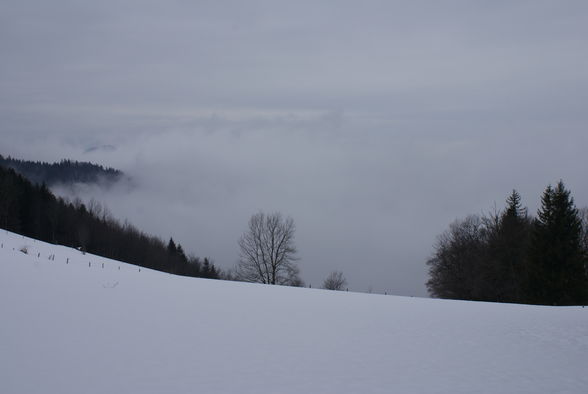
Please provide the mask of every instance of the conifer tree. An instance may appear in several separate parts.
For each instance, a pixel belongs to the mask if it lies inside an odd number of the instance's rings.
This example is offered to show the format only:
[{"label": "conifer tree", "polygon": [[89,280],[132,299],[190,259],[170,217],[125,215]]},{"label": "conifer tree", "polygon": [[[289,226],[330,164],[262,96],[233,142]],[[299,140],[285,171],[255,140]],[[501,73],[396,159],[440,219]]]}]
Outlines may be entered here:
[{"label": "conifer tree", "polygon": [[542,197],[537,219],[535,220],[529,255],[528,280],[527,286],[529,302],[550,305],[573,305],[586,304],[588,296],[588,282],[585,267],[585,257],[581,242],[582,230],[580,217],[570,193],[561,180],[554,189],[548,185]]},{"label": "conifer tree", "polygon": [[173,256],[177,253],[177,250],[175,242],[173,240],[171,237],[168,243],[167,250],[170,255]]},{"label": "conifer tree", "polygon": [[520,194],[514,189],[506,201],[507,205],[506,209],[496,217],[494,224],[489,232],[487,251],[488,255],[488,262],[487,273],[490,277],[485,281],[490,300],[502,302],[521,302],[523,297],[522,292],[522,277],[524,277],[524,265],[529,244],[530,224],[526,208],[522,207]]}]

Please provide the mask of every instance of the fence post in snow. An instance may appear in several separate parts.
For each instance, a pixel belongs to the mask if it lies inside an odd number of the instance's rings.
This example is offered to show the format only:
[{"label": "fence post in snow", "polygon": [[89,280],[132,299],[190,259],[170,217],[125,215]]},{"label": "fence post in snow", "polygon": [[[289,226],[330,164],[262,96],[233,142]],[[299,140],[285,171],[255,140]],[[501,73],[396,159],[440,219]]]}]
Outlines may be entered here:
[{"label": "fence post in snow", "polygon": [[66,259],[66,264],[70,263],[69,262],[69,258]]},{"label": "fence post in snow", "polygon": [[89,267],[91,267],[91,262],[89,262]]},{"label": "fence post in snow", "polygon": [[102,263],[102,268],[104,268],[104,263]]},{"label": "fence post in snow", "polygon": [[40,258],[40,251],[38,254],[38,258]]}]

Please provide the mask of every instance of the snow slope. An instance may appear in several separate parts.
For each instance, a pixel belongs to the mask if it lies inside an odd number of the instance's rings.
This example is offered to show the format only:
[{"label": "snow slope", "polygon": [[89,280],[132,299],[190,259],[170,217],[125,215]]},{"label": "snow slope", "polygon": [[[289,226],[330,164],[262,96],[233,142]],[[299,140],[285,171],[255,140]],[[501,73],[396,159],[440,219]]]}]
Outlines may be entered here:
[{"label": "snow slope", "polygon": [[[439,393],[588,393],[588,307],[542,307],[423,299],[281,287],[177,277],[78,252],[72,249],[35,241],[0,230],[0,394],[62,393]],[[28,255],[18,251],[28,245]]]}]

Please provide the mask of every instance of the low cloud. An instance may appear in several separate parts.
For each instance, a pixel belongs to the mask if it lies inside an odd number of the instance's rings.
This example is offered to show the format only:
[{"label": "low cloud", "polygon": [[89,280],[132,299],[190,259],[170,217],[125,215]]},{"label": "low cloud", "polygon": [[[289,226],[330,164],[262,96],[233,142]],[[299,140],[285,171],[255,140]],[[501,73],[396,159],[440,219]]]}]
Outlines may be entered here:
[{"label": "low cloud", "polygon": [[579,206],[588,205],[588,188],[585,181],[588,112],[584,110],[588,88],[586,3],[576,2],[563,7],[550,1],[536,1],[532,5],[493,2],[452,2],[448,4],[381,2],[343,2],[335,8],[309,1],[265,4],[257,1],[231,4],[173,2],[164,4],[137,2],[80,4],[56,0],[49,7],[43,2],[6,1],[0,19],[0,51],[5,55],[0,66],[0,153],[25,159],[53,161],[65,158],[88,161],[120,169],[132,177],[136,187],[78,187],[74,194],[104,202],[121,221],[126,218],[146,232],[176,239],[191,253],[212,257],[220,267],[230,268],[238,258],[237,242],[250,216],[260,210],[277,211],[295,218],[303,279],[317,287],[331,270],[343,270],[351,289],[424,296],[427,261],[436,236],[456,218],[500,206],[513,187],[518,189],[533,213],[545,186],[562,178],[572,190]]},{"label": "low cloud", "polygon": [[[59,154],[118,167],[133,179],[134,188],[122,185],[108,189],[92,186],[77,187],[74,194],[86,201],[93,199],[104,203],[121,220],[127,219],[143,230],[166,239],[172,237],[183,245],[188,252],[213,258],[220,267],[230,269],[238,259],[237,241],[251,215],[259,211],[279,211],[294,218],[297,226],[296,238],[300,253],[302,274],[307,283],[318,286],[326,275],[333,270],[342,270],[350,281],[350,289],[410,295],[425,295],[426,268],[424,263],[431,253],[435,238],[454,218],[500,206],[512,188],[520,189],[532,211],[536,208],[539,194],[544,186],[564,175],[579,202],[586,202],[587,193],[573,158],[581,154],[581,145],[567,142],[561,135],[534,133],[522,134],[513,130],[502,130],[486,135],[459,129],[449,132],[447,125],[420,122],[421,134],[395,127],[392,119],[387,128],[380,122],[376,126],[359,115],[339,112],[271,114],[241,112],[222,116],[213,112],[182,123],[169,123],[163,130],[144,133],[137,141],[124,138],[101,142],[116,146],[115,150],[87,150],[83,146],[62,146]],[[434,134],[437,127],[445,129],[442,135]],[[71,190],[59,189],[59,193],[71,194]]]}]

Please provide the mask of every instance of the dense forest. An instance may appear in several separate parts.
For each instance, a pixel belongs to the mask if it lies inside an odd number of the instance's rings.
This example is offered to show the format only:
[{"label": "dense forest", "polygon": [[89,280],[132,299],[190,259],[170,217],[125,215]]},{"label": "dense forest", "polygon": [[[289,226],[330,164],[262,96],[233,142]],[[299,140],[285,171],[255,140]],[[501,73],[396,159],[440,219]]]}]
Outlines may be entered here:
[{"label": "dense forest", "polygon": [[434,254],[428,261],[430,276],[427,286],[431,295],[444,298],[484,301],[522,303],[550,305],[587,305],[588,298],[588,211],[576,209],[570,192],[561,181],[554,187],[548,186],[541,197],[541,206],[536,217],[531,217],[521,203],[521,197],[516,190],[508,197],[506,210],[485,216],[472,215],[451,224],[448,230],[439,237]]},{"label": "dense forest", "polygon": [[45,183],[34,184],[11,168],[0,166],[0,227],[10,231],[47,242],[78,248],[82,251],[157,270],[180,275],[210,278],[219,278],[219,272],[212,262],[207,258],[202,259],[186,255],[181,245],[176,244],[171,238],[167,244],[158,238],[144,234],[128,223],[121,224],[110,215],[100,204],[92,203],[88,206],[79,201],[71,203],[52,194]]},{"label": "dense forest", "polygon": [[124,175],[122,171],[111,168],[106,168],[102,166],[87,162],[81,162],[68,160],[52,163],[33,161],[20,160],[0,155],[0,166],[11,168],[32,182],[38,184],[44,183],[50,187],[57,184],[88,183],[94,183],[104,185],[108,185],[123,179]]}]

